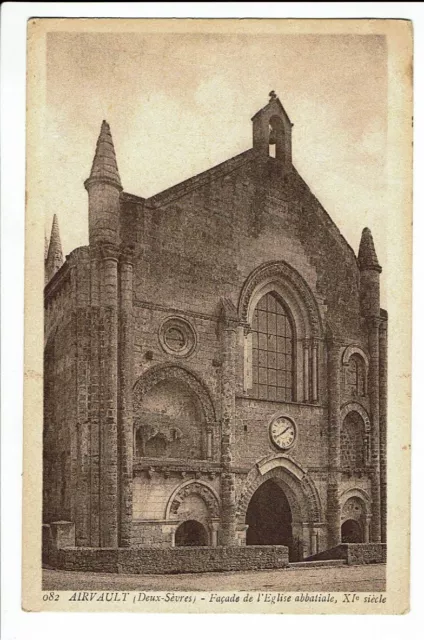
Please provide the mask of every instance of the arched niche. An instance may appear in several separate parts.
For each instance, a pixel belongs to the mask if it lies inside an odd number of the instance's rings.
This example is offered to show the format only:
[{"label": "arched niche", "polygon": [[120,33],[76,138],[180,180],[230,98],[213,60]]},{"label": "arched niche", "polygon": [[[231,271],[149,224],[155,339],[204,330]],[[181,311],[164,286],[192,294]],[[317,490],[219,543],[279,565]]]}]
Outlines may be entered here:
[{"label": "arched niche", "polygon": [[176,544],[175,539],[175,533],[184,522],[193,521],[200,523],[204,528],[207,533],[208,544],[216,547],[218,540],[217,534],[219,526],[220,516],[220,500],[214,489],[204,481],[194,480],[190,480],[180,484],[171,495],[167,503],[165,511],[165,519],[172,525],[174,533],[174,544]]},{"label": "arched niche", "polygon": [[175,546],[191,546],[189,547],[207,546],[209,541],[209,535],[207,529],[204,524],[197,520],[192,519],[190,520],[186,520],[179,525],[175,531]]},{"label": "arched niche", "polygon": [[[348,501],[352,498],[356,498],[361,504],[363,511],[366,516],[371,516],[371,500],[369,494],[364,490],[360,488],[351,488],[341,493],[340,498],[340,502],[342,513],[343,515],[343,510]],[[345,514],[346,518],[347,516],[346,512]]]},{"label": "arched niche", "polygon": [[342,355],[342,364],[347,365],[352,355],[357,354],[362,358],[366,366],[367,370],[369,366],[369,357],[362,348],[357,345],[349,345],[344,351]]},{"label": "arched niche", "polygon": [[352,519],[344,520],[341,526],[341,539],[342,543],[361,543],[365,542],[365,536],[363,524],[360,520]]},{"label": "arched niche", "polygon": [[361,474],[370,463],[370,421],[367,413],[363,407],[357,403],[347,403],[342,407],[341,414],[341,466],[345,472],[351,474]]},{"label": "arched niche", "polygon": [[366,396],[368,392],[368,383],[369,357],[362,348],[357,345],[349,345],[344,351],[342,355],[343,376],[344,388],[346,394],[357,396]]},{"label": "arched niche", "polygon": [[368,495],[364,490],[358,488],[354,488],[346,491],[340,496],[341,516],[340,520],[342,541],[347,542],[369,542],[369,527],[371,516],[370,499]]},{"label": "arched niche", "polygon": [[367,412],[363,406],[357,402],[349,402],[344,404],[341,408],[340,413],[340,419],[342,424],[348,414],[353,411],[360,415],[364,423],[365,431],[370,431],[371,425],[369,416]]},{"label": "arched niche", "polygon": [[208,391],[202,382],[191,372],[185,368],[173,365],[166,366],[151,367],[134,385],[134,457],[207,459],[213,457],[215,447],[218,443],[217,425],[215,419],[215,411]]}]

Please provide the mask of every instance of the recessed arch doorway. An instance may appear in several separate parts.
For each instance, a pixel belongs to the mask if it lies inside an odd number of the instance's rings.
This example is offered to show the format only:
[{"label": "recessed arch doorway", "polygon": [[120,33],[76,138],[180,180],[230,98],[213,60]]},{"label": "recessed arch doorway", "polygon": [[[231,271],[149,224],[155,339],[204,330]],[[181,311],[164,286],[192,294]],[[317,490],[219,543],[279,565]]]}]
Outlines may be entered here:
[{"label": "recessed arch doorway", "polygon": [[259,486],[253,495],[248,506],[246,516],[246,523],[248,526],[246,537],[246,545],[283,545],[289,547],[289,554],[293,556],[292,512],[287,497],[282,489],[274,480],[270,479]]},{"label": "recessed arch doorway", "polygon": [[196,520],[187,520],[180,524],[175,533],[175,546],[208,546],[208,534],[204,525]]},{"label": "recessed arch doorway", "polygon": [[[251,512],[255,511],[254,506],[256,501],[270,504],[277,503],[284,516],[280,520],[281,527],[275,527],[273,521],[276,517],[276,511],[268,517],[268,532],[274,528],[280,530],[278,537],[283,540],[281,530],[285,533],[284,542],[278,544],[284,544],[289,547],[289,561],[299,561],[322,550],[320,542],[320,525],[323,521],[322,509],[318,493],[313,481],[297,462],[283,454],[277,454],[265,458],[258,462],[248,475],[239,496],[236,512],[239,529],[245,531],[247,544],[252,544],[252,533],[249,534],[249,520],[252,528],[256,524],[246,517],[252,501]],[[269,490],[268,496],[265,488],[253,501],[255,495],[262,486],[266,484],[271,479],[280,491],[275,491],[274,485],[265,485]],[[262,544],[274,537],[268,536],[262,539]],[[290,542],[290,527],[292,540]],[[258,512],[256,508],[256,521]]]},{"label": "recessed arch doorway", "polygon": [[357,520],[349,519],[342,523],[341,529],[341,533],[342,543],[363,543],[363,535],[362,528],[360,524]]}]

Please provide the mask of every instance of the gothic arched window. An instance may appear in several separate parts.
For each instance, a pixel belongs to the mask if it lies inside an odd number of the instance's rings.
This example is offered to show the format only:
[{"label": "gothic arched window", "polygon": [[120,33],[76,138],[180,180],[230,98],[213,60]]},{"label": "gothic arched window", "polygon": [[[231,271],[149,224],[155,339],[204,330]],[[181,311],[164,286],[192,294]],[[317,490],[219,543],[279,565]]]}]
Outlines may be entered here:
[{"label": "gothic arched window", "polygon": [[282,401],[294,401],[294,332],[293,323],[289,314],[277,295],[272,292],[263,296],[259,301],[255,309],[251,323],[252,337],[252,387],[251,394],[262,399]]}]

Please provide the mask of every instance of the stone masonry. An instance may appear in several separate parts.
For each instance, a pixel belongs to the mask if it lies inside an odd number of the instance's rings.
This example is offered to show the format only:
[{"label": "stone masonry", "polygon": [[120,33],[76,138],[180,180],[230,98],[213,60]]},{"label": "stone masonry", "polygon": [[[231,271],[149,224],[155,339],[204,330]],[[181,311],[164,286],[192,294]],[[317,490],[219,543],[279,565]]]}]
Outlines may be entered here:
[{"label": "stone masonry", "polygon": [[[84,184],[88,194],[89,246],[75,249],[64,261],[56,215],[46,253],[43,493],[43,526],[57,528],[62,521],[75,527],[74,549],[164,549],[183,546],[232,548],[258,544],[288,546],[290,559],[296,561],[344,543],[386,543],[387,312],[380,308],[380,267],[369,228],[363,230],[357,257],[292,164],[292,124],[278,97],[271,91],[269,102],[253,116],[253,148],[203,173],[147,199],[123,191],[110,126],[103,120],[89,177]],[[260,489],[270,502],[259,507],[253,497]]]}]

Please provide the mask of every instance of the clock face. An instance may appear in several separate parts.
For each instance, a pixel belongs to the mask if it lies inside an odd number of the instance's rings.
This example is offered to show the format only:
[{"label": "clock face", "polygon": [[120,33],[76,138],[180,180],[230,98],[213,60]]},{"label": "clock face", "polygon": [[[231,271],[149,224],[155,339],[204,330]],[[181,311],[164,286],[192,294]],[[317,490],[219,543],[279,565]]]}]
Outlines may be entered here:
[{"label": "clock face", "polygon": [[293,421],[286,417],[280,416],[273,420],[270,426],[270,436],[272,441],[278,448],[286,450],[291,447],[294,443],[296,435],[296,427]]}]

